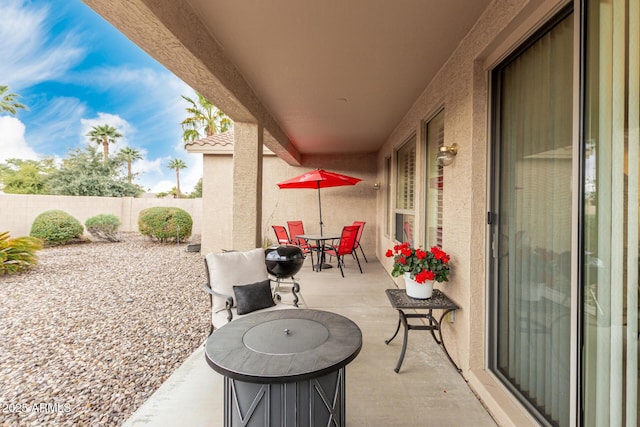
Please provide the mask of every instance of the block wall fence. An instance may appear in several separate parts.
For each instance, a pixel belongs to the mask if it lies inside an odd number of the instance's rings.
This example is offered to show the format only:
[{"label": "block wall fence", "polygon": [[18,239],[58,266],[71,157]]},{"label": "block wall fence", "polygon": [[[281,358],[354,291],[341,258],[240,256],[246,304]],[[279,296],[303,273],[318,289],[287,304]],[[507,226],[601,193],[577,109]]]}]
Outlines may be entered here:
[{"label": "block wall fence", "polygon": [[[79,220],[83,225],[88,218],[100,214],[112,214],[119,218],[122,224],[119,230],[125,232],[138,232],[137,223],[138,215],[141,210],[151,207],[161,206],[182,208],[192,216],[193,220],[192,236],[200,235],[202,225],[202,199],[184,199],[112,197],[35,195],[0,194],[0,231],[9,231],[12,238],[29,235],[33,220],[42,212],[53,209],[63,210]],[[85,229],[85,235],[90,235]]]}]

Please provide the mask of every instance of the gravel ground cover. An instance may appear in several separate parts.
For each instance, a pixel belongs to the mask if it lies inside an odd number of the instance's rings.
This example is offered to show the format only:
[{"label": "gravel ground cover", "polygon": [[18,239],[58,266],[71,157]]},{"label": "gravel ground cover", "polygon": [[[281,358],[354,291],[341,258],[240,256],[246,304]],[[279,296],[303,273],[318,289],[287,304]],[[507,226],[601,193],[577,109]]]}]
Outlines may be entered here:
[{"label": "gravel ground cover", "polygon": [[134,233],[123,235],[123,241],[117,243],[95,242],[39,250],[39,264],[27,272],[12,276],[0,276],[0,426],[117,426],[122,424],[206,338],[209,326],[209,302],[201,286],[207,281],[201,254],[185,252],[185,245],[160,245]]}]

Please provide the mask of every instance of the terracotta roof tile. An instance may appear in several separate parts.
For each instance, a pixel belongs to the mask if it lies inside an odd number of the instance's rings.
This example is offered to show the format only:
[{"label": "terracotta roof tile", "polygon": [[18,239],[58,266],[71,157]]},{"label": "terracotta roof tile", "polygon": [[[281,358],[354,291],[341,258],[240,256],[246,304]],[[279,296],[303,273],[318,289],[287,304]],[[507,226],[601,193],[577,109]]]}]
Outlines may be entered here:
[{"label": "terracotta roof tile", "polygon": [[[231,131],[209,136],[194,141],[186,142],[183,147],[188,151],[193,153],[216,154],[233,154],[234,144],[234,133]],[[265,146],[263,146],[263,155],[275,155],[272,151]]]},{"label": "terracotta roof tile", "polygon": [[233,132],[223,132],[225,133],[211,135],[194,141],[186,142],[185,144],[185,148],[194,147],[203,147],[207,146],[214,147],[218,146],[222,147],[227,146],[233,146],[234,141],[234,137]]}]

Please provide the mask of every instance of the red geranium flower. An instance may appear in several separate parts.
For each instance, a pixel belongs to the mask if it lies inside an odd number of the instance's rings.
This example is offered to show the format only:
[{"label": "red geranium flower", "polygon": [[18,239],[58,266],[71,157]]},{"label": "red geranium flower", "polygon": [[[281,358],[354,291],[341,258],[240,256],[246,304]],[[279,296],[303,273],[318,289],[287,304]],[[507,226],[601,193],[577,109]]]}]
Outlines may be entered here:
[{"label": "red geranium flower", "polygon": [[427,280],[426,275],[426,270],[422,270],[422,271],[415,275],[415,281],[418,283],[423,283]]},{"label": "red geranium flower", "polygon": [[398,277],[405,273],[409,273],[413,279],[420,283],[430,280],[434,280],[438,282],[448,281],[448,277],[450,270],[449,262],[451,258],[447,253],[437,246],[432,246],[428,252],[420,248],[412,248],[409,242],[393,245],[393,250],[390,249],[386,251],[385,256],[389,258],[393,257],[394,263],[391,273],[393,277]]}]

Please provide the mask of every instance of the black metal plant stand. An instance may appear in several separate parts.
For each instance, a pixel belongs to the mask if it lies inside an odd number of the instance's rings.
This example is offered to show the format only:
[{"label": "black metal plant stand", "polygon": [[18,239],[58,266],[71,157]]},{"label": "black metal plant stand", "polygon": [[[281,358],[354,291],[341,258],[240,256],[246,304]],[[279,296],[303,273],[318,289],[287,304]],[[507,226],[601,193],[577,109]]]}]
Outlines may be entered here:
[{"label": "black metal plant stand", "polygon": [[[404,327],[404,332],[402,348],[398,362],[394,370],[397,374],[401,367],[406,351],[409,330],[429,330],[436,343],[442,347],[448,359],[459,372],[460,370],[452,359],[447,350],[442,335],[441,324],[445,316],[449,313],[458,309],[460,307],[452,301],[443,293],[439,289],[434,289],[431,298],[424,300],[411,298],[407,296],[405,289],[388,289],[385,291],[392,306],[398,311],[399,317],[398,324],[395,332],[391,338],[384,342],[388,345],[397,335],[402,324]],[[407,319],[428,319],[428,325],[422,323],[418,324],[410,324]],[[428,310],[427,313],[406,313],[403,311],[408,309],[421,310]],[[438,320],[433,315],[433,310],[444,310]]]}]

